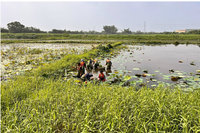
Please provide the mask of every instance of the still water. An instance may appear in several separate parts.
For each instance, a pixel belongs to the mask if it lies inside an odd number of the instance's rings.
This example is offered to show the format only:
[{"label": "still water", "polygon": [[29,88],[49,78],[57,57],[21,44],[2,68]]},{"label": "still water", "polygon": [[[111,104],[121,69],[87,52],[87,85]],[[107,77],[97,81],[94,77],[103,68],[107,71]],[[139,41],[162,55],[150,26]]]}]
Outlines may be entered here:
[{"label": "still water", "polygon": [[[198,72],[200,68],[200,47],[196,45],[177,45],[179,46],[171,45],[162,45],[150,46],[142,45],[138,46],[128,45],[128,48],[126,49],[121,50],[117,56],[111,58],[112,64],[113,64],[112,71],[118,70],[124,70],[129,72],[129,75],[133,76],[139,74],[143,74],[145,70],[148,74],[153,74],[155,79],[160,81],[164,81],[170,83],[173,81],[169,80],[165,80],[165,78],[163,78],[163,75],[175,75],[175,73],[181,75],[181,76],[186,75],[196,75]],[[101,64],[105,64],[105,58],[101,63]]]}]

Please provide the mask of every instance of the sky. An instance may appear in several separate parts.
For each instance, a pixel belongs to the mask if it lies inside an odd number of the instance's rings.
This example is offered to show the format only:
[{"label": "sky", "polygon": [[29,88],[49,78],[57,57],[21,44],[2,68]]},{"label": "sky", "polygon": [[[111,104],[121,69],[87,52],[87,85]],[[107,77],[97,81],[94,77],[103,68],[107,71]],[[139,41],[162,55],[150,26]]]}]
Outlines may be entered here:
[{"label": "sky", "polygon": [[1,4],[1,27],[7,28],[7,24],[14,21],[17,21],[28,27],[32,26],[40,29],[45,31],[49,31],[53,29],[80,30],[86,31],[93,30],[98,31],[102,31],[104,25],[114,25],[118,28],[118,32],[128,28],[132,31],[158,32],[179,30],[186,29],[200,29],[200,2],[159,2],[138,2],[134,1],[130,2],[102,2],[85,2],[81,1],[77,2],[71,2],[67,1],[57,2],[48,1],[42,2],[13,2],[11,1],[7,2],[3,1]]}]

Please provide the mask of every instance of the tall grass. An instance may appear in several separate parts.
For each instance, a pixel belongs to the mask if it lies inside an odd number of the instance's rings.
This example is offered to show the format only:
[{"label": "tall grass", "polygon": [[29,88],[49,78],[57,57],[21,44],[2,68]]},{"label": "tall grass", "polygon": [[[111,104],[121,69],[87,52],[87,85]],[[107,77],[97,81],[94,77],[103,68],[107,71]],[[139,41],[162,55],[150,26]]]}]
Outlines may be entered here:
[{"label": "tall grass", "polygon": [[155,90],[143,88],[138,91],[131,87],[125,88],[117,86],[97,85],[90,83],[86,86],[79,86],[75,84],[73,80],[62,82],[64,81],[60,79],[55,81],[45,82],[43,84],[43,89],[38,90],[33,93],[26,99],[15,103],[12,108],[8,109],[3,113],[2,120],[2,132],[10,131],[11,132],[130,132],[128,133],[137,132],[200,132],[200,90],[193,92],[185,93],[178,89],[172,90],[165,88],[156,88]]}]

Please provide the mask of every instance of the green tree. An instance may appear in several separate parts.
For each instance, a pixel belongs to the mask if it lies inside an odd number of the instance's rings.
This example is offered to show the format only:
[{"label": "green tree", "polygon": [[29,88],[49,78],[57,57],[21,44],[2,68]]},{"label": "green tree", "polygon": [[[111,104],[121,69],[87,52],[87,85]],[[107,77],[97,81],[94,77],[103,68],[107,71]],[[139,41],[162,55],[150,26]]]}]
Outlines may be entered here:
[{"label": "green tree", "polygon": [[39,29],[32,27],[25,27],[23,31],[25,33],[44,33],[44,31],[42,31]]},{"label": "green tree", "polygon": [[1,28],[1,33],[8,33],[9,32],[8,29],[4,28]]},{"label": "green tree", "polygon": [[25,26],[23,25],[19,22],[15,21],[15,22],[8,23],[7,25],[9,32],[14,33],[22,33],[24,30]]},{"label": "green tree", "polygon": [[66,30],[64,30],[52,29],[53,30],[48,33],[66,33]]},{"label": "green tree", "polygon": [[122,32],[122,34],[132,34],[132,33],[129,28],[128,29],[124,29]]},{"label": "green tree", "polygon": [[103,32],[107,34],[116,34],[118,30],[114,25],[110,26],[103,26],[104,31]]},{"label": "green tree", "polygon": [[36,34],[37,29],[33,27],[25,27],[24,32],[27,33],[34,33],[35,32]]},{"label": "green tree", "polygon": [[200,30],[193,30],[191,31],[187,32],[190,34],[200,34]]},{"label": "green tree", "polygon": [[142,34],[143,32],[139,30],[135,32],[137,33],[135,34]]}]

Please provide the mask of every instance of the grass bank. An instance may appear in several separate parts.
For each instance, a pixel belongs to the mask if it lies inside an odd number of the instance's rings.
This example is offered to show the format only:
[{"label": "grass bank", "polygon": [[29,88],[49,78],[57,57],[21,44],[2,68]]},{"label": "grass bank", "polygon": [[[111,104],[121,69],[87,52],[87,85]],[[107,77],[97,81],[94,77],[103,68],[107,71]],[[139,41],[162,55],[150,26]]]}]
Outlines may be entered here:
[{"label": "grass bank", "polygon": [[200,35],[196,34],[140,34],[122,35],[118,34],[108,35],[103,34],[99,35],[87,34],[60,34],[40,33],[2,33],[1,37],[2,37],[1,43],[6,43],[35,43],[84,43],[98,43],[114,41],[120,41],[136,43],[155,44],[169,44],[174,43],[193,44],[200,44]]},{"label": "grass bank", "polygon": [[87,59],[93,58],[104,55],[105,54],[116,48],[123,43],[119,42],[111,45],[103,46],[101,45],[83,54],[79,55],[75,55],[71,54],[67,55],[61,59],[49,64],[46,64],[42,66],[40,66],[36,69],[31,70],[33,71],[27,72],[23,75],[17,76],[12,80],[7,81],[3,81],[1,85],[1,100],[2,110],[6,110],[7,107],[11,107],[15,102],[18,102],[26,98],[36,90],[43,88],[43,84],[47,81],[46,79],[56,80],[57,78],[62,77],[64,76],[65,72],[70,72],[77,63],[82,59],[89,60]]}]

